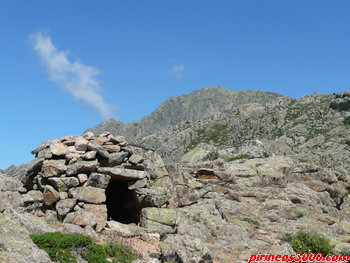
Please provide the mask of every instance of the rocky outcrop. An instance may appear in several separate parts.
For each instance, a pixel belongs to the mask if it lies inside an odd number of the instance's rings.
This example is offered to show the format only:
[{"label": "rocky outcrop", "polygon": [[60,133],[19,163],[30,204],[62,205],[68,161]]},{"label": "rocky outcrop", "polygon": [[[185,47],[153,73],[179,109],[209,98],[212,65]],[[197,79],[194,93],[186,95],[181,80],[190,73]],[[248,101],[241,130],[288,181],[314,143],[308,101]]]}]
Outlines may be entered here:
[{"label": "rocky outcrop", "polygon": [[30,263],[34,262],[41,263],[52,263],[47,253],[37,247],[33,242],[29,236],[29,232],[15,217],[10,214],[4,213],[0,213],[0,262],[13,263]]}]

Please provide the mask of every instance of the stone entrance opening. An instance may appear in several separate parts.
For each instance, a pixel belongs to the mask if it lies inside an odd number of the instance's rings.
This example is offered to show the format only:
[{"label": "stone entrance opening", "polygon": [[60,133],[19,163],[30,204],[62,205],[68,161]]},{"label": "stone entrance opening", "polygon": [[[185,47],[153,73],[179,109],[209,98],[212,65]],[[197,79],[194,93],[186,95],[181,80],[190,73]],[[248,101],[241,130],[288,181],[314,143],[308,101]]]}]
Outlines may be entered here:
[{"label": "stone entrance opening", "polygon": [[128,190],[128,182],[120,181],[112,178],[109,183],[106,189],[106,201],[108,217],[108,220],[112,220],[117,221],[121,223],[127,224],[132,223],[138,224],[140,219],[140,209],[137,207],[132,190]]}]

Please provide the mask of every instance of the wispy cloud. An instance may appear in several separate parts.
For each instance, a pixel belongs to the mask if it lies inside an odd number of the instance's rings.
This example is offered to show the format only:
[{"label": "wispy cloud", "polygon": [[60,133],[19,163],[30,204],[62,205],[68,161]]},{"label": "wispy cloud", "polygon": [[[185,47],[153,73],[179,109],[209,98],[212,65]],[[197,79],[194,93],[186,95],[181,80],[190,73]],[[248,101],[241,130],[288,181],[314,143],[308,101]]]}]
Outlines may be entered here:
[{"label": "wispy cloud", "polygon": [[168,72],[169,75],[176,76],[174,77],[181,79],[179,78],[183,78],[185,69],[185,65],[182,63],[177,63],[173,65],[172,66],[171,68]]},{"label": "wispy cloud", "polygon": [[109,118],[111,115],[112,106],[107,104],[102,96],[98,92],[100,86],[97,77],[100,73],[99,70],[91,66],[86,65],[77,60],[73,61],[70,60],[67,53],[56,48],[52,41],[50,36],[41,32],[38,32],[29,36],[30,42],[34,50],[40,58],[45,66],[49,79],[61,88],[67,91],[77,99],[85,102],[93,108],[105,119]]}]

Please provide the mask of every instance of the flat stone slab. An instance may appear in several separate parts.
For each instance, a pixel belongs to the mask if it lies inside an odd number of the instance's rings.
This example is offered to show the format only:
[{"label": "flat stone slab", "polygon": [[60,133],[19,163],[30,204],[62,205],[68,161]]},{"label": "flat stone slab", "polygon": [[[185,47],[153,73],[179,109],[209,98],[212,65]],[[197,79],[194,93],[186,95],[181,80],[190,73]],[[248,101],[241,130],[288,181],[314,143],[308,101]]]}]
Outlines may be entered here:
[{"label": "flat stone slab", "polygon": [[69,195],[71,198],[90,203],[97,204],[101,204],[105,202],[106,200],[105,190],[100,188],[93,187],[87,186],[88,187],[83,187],[71,188],[69,191]]},{"label": "flat stone slab", "polygon": [[130,169],[126,169],[122,167],[100,167],[102,168],[98,168],[98,172],[103,174],[107,174],[110,175],[112,180],[125,181],[133,181],[142,179],[146,178],[150,176],[148,172],[144,171],[134,170]]},{"label": "flat stone slab", "polygon": [[70,176],[76,175],[80,173],[91,172],[95,171],[97,168],[99,164],[98,164],[97,160],[93,160],[95,161],[80,161],[69,166],[68,167],[66,171],[67,175]]}]

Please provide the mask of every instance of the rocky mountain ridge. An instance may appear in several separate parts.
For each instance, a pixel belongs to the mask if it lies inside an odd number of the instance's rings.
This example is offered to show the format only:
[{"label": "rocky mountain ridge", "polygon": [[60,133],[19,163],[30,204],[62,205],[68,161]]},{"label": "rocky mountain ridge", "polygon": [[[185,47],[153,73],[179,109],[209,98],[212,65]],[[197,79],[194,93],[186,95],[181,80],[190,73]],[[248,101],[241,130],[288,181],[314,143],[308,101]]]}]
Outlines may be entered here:
[{"label": "rocky mountain ridge", "polygon": [[232,108],[245,103],[257,102],[263,104],[271,102],[280,97],[286,97],[279,94],[254,90],[238,91],[229,90],[218,86],[214,86],[193,91],[192,93],[180,96],[170,97],[159,106],[154,112],[138,121],[127,124],[113,120],[109,120],[89,129],[91,131],[97,134],[107,131],[114,135],[123,136],[129,141],[135,143],[139,142],[142,138],[165,128],[175,125],[179,123],[188,121],[192,122],[210,116],[218,114],[225,114],[230,112]]}]

